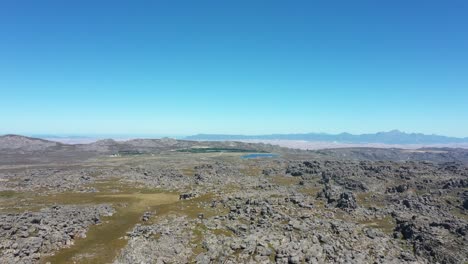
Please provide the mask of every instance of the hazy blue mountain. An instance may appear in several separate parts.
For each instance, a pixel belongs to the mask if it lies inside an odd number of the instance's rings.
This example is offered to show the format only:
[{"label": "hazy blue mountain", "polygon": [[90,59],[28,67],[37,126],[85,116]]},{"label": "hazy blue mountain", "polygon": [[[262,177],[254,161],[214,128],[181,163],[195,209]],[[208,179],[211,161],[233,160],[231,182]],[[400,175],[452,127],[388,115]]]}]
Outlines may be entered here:
[{"label": "hazy blue mountain", "polygon": [[200,134],[187,137],[185,138],[189,140],[297,140],[314,141],[329,142],[352,143],[373,143],[396,144],[436,144],[459,143],[468,143],[468,137],[462,138],[450,137],[438,135],[429,135],[418,133],[407,133],[397,130],[393,130],[388,132],[380,132],[373,134],[365,134],[355,135],[348,133],[334,134],[316,133],[294,134],[282,134],[260,135],[234,135],[212,134]]}]

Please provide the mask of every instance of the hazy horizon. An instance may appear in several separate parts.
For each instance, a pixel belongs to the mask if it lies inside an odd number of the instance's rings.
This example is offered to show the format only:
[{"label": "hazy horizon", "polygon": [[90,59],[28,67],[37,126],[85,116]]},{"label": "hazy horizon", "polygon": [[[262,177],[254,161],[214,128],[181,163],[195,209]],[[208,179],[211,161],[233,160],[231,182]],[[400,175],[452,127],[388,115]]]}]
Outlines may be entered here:
[{"label": "hazy horizon", "polygon": [[407,134],[420,134],[430,136],[441,136],[457,138],[468,138],[464,136],[459,137],[440,134],[427,134],[418,132],[404,131],[397,129],[393,129],[388,131],[382,131],[362,133],[351,133],[344,131],[338,133],[318,132],[314,132],[312,131],[304,133],[276,133],[254,134],[228,133],[207,133],[185,134],[169,134],[147,133],[76,133],[2,133],[0,130],[0,136],[9,134],[26,136],[30,137],[47,138],[61,138],[59,137],[67,138],[71,138],[75,137],[80,138],[96,138],[100,139],[105,138],[120,138],[124,139],[133,138],[159,138],[168,137],[180,139],[187,137],[198,135],[217,135],[240,136],[257,136],[280,135],[314,134],[333,135],[348,134],[355,135],[359,135],[383,133],[399,132]]},{"label": "hazy horizon", "polygon": [[[339,134],[315,133],[310,134],[317,134],[337,136],[336,140],[324,139],[320,140],[304,139],[296,139],[288,137],[284,138],[276,138],[271,139],[265,138],[239,138],[223,139],[209,138],[196,138],[196,135],[150,135],[146,134],[132,135],[119,134],[81,135],[70,135],[38,134],[22,135],[25,136],[69,144],[89,144],[99,140],[112,139],[118,141],[124,141],[136,139],[149,139],[172,138],[180,140],[201,141],[232,141],[250,143],[261,143],[296,149],[309,150],[334,149],[351,148],[378,148],[383,149],[387,148],[396,149],[417,150],[423,148],[441,148],[468,149],[468,138],[457,138],[464,141],[455,142],[454,139],[445,141],[422,142],[416,138],[405,142],[392,142],[387,139],[366,141],[364,140],[359,141],[353,140],[339,140]],[[263,136],[261,135],[239,135],[242,136]],[[390,133],[395,131],[386,131]]]}]

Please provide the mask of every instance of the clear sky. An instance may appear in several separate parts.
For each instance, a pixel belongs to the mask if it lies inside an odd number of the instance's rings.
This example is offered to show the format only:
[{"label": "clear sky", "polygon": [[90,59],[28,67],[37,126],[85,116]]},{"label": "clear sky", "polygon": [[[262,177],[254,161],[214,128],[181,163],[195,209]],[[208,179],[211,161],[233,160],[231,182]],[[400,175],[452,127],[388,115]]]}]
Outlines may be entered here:
[{"label": "clear sky", "polygon": [[336,1],[277,1],[269,0],[203,1],[89,1],[5,0],[0,2],[0,133],[105,134],[179,134],[210,133],[253,134],[314,132],[342,132],[361,133],[398,129],[409,132],[434,133],[455,136],[468,136],[468,1],[406,1]]}]

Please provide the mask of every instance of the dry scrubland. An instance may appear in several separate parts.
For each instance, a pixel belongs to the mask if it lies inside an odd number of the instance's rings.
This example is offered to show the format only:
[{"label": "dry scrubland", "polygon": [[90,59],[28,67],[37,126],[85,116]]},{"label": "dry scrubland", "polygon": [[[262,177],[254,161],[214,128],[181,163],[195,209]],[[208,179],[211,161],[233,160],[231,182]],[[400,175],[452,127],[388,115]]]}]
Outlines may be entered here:
[{"label": "dry scrubland", "polygon": [[[124,142],[102,141],[86,145],[66,145],[33,139],[9,136],[0,138],[0,155],[3,159],[0,166],[0,263],[278,263],[466,263],[468,256],[467,240],[468,236],[468,170],[465,164],[468,155],[461,150],[446,149],[442,151],[428,150],[413,151],[368,149],[344,149],[317,152],[295,151],[267,145],[225,142],[205,143],[185,141],[153,140]],[[242,159],[246,152],[274,152],[281,155],[274,158]]]}]

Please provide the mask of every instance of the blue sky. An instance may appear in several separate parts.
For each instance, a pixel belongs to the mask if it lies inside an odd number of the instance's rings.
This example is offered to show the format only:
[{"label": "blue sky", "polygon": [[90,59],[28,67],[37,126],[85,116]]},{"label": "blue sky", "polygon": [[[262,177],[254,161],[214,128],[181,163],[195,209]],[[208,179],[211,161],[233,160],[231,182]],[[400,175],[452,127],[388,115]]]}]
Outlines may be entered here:
[{"label": "blue sky", "polygon": [[249,134],[319,132],[337,133],[345,131],[355,133],[386,131],[390,129],[468,137],[468,3],[464,1],[197,1],[7,1],[0,2],[0,133],[48,134],[179,134],[212,133]]}]

